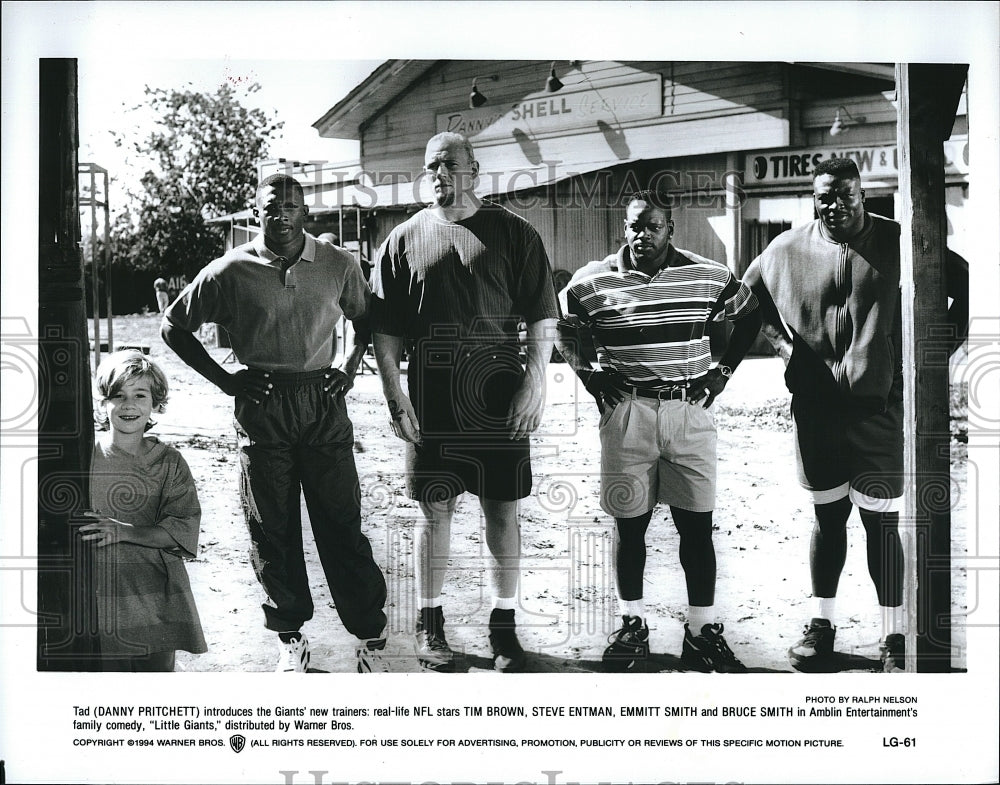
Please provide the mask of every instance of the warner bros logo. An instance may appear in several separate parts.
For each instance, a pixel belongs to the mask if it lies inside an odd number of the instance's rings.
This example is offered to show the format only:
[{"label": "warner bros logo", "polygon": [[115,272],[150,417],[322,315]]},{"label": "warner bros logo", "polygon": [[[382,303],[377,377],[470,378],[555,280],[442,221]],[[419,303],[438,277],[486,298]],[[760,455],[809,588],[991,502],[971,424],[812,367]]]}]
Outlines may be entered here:
[{"label": "warner bros logo", "polygon": [[246,737],[241,734],[234,734],[229,739],[230,746],[234,752],[239,753],[243,750],[246,744]]}]

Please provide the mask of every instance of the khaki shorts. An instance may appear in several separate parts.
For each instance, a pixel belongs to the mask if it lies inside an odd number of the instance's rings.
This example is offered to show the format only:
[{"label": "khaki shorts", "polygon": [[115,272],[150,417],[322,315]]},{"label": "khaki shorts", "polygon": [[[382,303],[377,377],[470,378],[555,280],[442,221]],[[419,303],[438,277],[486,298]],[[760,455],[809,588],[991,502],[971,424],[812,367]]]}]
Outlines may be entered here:
[{"label": "khaki shorts", "polygon": [[659,502],[694,512],[714,511],[716,487],[716,453],[717,435],[712,410],[684,401],[630,397],[605,412],[600,421],[602,452],[601,505],[606,513],[617,518],[637,517],[651,510]]}]

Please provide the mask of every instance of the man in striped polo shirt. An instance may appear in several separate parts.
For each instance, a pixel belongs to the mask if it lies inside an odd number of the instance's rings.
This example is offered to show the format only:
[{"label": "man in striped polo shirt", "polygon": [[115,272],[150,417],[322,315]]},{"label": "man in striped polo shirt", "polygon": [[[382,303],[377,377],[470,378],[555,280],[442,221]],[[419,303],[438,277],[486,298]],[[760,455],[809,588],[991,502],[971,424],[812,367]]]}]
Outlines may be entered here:
[{"label": "man in striped polo shirt", "polygon": [[[714,609],[716,561],[712,537],[712,513],[715,504],[716,430],[710,407],[753,342],[762,324],[755,296],[723,265],[672,246],[671,207],[664,196],[645,190],[629,199],[624,224],[626,244],[615,254],[579,269],[564,292],[564,318],[559,324],[558,348],[599,404],[602,451],[601,507],[616,520],[615,566],[624,622],[612,637],[602,659],[611,670],[629,670],[649,655],[649,633],[643,606],[643,576],[646,557],[645,535],[656,503],[667,503],[680,537],[680,560],[685,573],[689,606],[681,659],[686,668],[706,672],[743,672],[747,670],[728,647]],[[735,324],[728,346],[718,365],[713,368],[707,325],[720,313]],[[601,368],[593,369],[580,340],[582,329],[591,333]]]}]

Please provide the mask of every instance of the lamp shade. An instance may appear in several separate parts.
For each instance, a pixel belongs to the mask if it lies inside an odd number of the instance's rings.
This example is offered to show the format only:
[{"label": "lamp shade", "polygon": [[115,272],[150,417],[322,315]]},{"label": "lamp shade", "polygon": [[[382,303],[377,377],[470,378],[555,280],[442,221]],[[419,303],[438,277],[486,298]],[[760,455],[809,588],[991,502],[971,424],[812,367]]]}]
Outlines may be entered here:
[{"label": "lamp shade", "polygon": [[[866,116],[861,115],[854,117],[845,106],[839,106],[835,113],[835,117],[829,131],[829,136],[837,136],[850,130],[851,125],[865,124],[867,120]],[[842,111],[847,119],[842,119],[841,115]],[[849,124],[847,120],[851,121]]]},{"label": "lamp shade", "polygon": [[479,91],[477,87],[474,83],[469,96],[469,104],[470,108],[477,108],[482,106],[487,103],[487,97]]},{"label": "lamp shade", "polygon": [[845,130],[841,119],[839,110],[837,110],[834,120],[829,131],[829,136],[838,136]]},{"label": "lamp shade", "polygon": [[554,64],[550,70],[550,74],[545,83],[545,90],[551,93],[560,90],[564,85],[556,76]]}]

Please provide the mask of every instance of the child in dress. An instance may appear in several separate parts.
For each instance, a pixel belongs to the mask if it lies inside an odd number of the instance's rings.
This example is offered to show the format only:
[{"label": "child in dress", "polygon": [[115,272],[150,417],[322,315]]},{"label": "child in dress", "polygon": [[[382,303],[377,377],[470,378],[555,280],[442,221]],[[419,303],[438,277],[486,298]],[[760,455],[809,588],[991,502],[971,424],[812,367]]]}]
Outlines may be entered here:
[{"label": "child in dress", "polygon": [[112,353],[98,366],[95,381],[99,420],[110,427],[95,440],[90,479],[91,518],[95,521],[81,527],[82,539],[95,545],[98,611],[103,669],[110,671],[173,671],[176,649],[203,654],[207,649],[183,559],[196,557],[201,511],[194,482],[187,464],[177,450],[146,434],[153,411],[162,412],[169,388],[163,372],[139,351],[128,350]]}]

